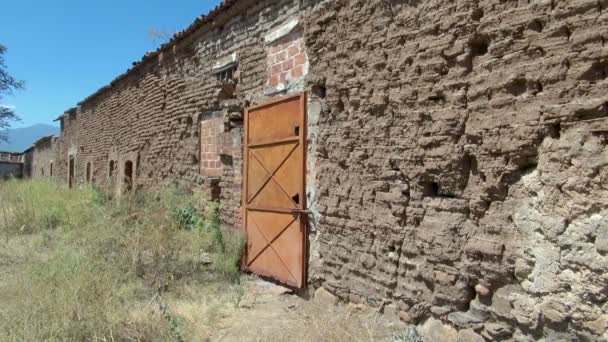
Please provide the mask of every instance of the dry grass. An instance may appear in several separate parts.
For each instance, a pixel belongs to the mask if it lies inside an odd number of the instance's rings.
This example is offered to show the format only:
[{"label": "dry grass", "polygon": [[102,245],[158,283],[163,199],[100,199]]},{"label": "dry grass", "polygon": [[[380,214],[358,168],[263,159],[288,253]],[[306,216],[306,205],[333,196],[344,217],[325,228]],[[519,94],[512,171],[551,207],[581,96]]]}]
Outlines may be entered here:
[{"label": "dry grass", "polygon": [[248,276],[239,274],[239,263],[244,242],[242,235],[234,231],[220,229],[217,217],[217,204],[209,201],[204,193],[192,192],[176,184],[168,184],[155,191],[135,193],[116,202],[90,187],[68,190],[52,181],[14,181],[0,182],[0,342],[41,341],[269,341],[415,341],[398,337],[403,327],[386,321],[372,311],[368,313],[342,308],[321,308],[294,295],[279,295]]},{"label": "dry grass", "polygon": [[239,287],[238,262],[244,239],[236,232],[220,230],[217,220],[217,205],[207,199],[204,193],[192,193],[175,184],[165,186],[154,192],[136,194],[123,198],[119,203],[107,200],[101,193],[90,187],[70,190],[52,182],[29,182],[11,181],[0,183],[0,237],[0,341],[176,341],[195,340],[209,332],[218,315],[214,306],[229,307],[231,294]]}]

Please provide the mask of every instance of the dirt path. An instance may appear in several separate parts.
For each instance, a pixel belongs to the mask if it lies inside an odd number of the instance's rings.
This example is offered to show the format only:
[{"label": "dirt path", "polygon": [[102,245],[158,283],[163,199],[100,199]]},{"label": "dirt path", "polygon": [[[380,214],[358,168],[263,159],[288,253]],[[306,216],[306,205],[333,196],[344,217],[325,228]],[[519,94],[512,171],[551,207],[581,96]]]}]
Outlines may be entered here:
[{"label": "dirt path", "polygon": [[221,328],[212,335],[210,341],[223,341],[227,342],[238,341],[402,341],[401,337],[406,327],[403,323],[396,321],[390,321],[373,310],[365,307],[334,305],[313,300],[306,300],[294,294],[289,289],[257,279],[250,282],[247,286],[247,297],[241,305],[241,309],[224,319],[220,324]]}]

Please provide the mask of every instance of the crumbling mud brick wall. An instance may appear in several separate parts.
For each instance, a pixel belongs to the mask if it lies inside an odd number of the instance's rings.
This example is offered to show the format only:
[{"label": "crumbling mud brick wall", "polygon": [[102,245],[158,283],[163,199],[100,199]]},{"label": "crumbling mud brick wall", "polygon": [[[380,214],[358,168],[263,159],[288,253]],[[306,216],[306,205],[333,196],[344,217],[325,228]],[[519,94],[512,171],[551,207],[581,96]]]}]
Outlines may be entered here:
[{"label": "crumbling mud brick wall", "polygon": [[448,1],[386,0],[278,1],[228,0],[103,88],[60,117],[62,132],[57,142],[56,177],[67,180],[69,160],[74,159],[75,182],[90,181],[117,193],[123,189],[126,164],[132,166],[134,188],[149,187],[173,177],[210,189],[222,200],[221,223],[239,227],[241,208],[243,109],[270,97],[306,90],[308,98],[308,157],[307,194],[311,206],[309,280],[312,287],[324,287],[344,300],[369,303],[412,323],[433,317],[460,330],[471,329],[487,340],[605,340],[608,323],[607,147],[608,131],[608,2],[604,0],[462,0]]},{"label": "crumbling mud brick wall", "polygon": [[[67,182],[68,178],[69,159],[73,157],[75,164],[78,157],[78,142],[79,134],[78,119],[80,112],[79,108],[71,108],[64,113],[57,119],[60,123],[60,134],[56,142],[56,156],[55,158],[57,161],[54,166],[53,177]],[[77,167],[75,170],[75,176],[79,175],[80,171]],[[32,158],[35,159],[36,150],[34,148]]]},{"label": "crumbling mud brick wall", "polygon": [[399,314],[404,321],[419,322],[431,316],[459,329],[471,328],[488,340],[514,339],[522,342],[543,337],[547,340],[607,340],[608,317],[608,1],[388,0],[335,0],[316,5],[306,20],[305,40],[310,61],[309,87],[317,86],[327,91],[318,125],[316,180],[319,194],[318,251],[310,279],[313,286],[322,286],[346,300],[368,303]]},{"label": "crumbling mud brick wall", "polygon": [[130,70],[79,103],[78,107],[60,117],[64,128],[59,139],[59,177],[66,180],[69,157],[74,157],[76,182],[87,182],[87,166],[91,171],[90,181],[117,194],[124,190],[126,165],[133,165],[132,183],[135,189],[154,186],[167,179],[178,179],[206,188],[227,203],[221,219],[228,224],[238,222],[241,181],[241,159],[242,113],[247,104],[272,96],[267,91],[267,68],[265,35],[286,20],[298,15],[300,3],[294,0],[260,1],[243,0],[239,1],[225,1],[206,16],[199,17],[195,23],[156,51],[148,54]]},{"label": "crumbling mud brick wall", "polygon": [[[298,6],[286,12],[271,24],[261,29],[260,44],[251,46],[249,66],[243,66],[244,70],[251,71],[242,73],[243,83],[255,85],[254,89],[242,89],[246,104],[255,104],[272,97],[305,91],[305,78],[308,72],[308,62],[303,41],[304,28],[302,22],[312,2],[298,2]],[[222,205],[221,222],[228,226],[239,227],[242,223],[242,197],[243,163],[243,113],[234,103],[226,102],[225,111],[226,133],[222,136],[220,158],[223,164],[222,176],[220,184]]]},{"label": "crumbling mud brick wall", "polygon": [[53,177],[56,171],[56,165],[55,160],[58,150],[57,138],[53,136],[46,136],[35,142],[28,153],[31,154],[30,161],[29,172],[28,177],[38,178]]}]

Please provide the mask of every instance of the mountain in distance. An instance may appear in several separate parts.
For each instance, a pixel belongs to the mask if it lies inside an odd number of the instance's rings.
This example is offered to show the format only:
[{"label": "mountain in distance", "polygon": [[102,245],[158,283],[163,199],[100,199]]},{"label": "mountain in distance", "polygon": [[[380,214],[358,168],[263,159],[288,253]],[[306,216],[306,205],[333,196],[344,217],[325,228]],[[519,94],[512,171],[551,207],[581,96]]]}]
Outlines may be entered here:
[{"label": "mountain in distance", "polygon": [[8,129],[7,132],[9,142],[0,142],[0,151],[17,152],[22,152],[28,148],[39,139],[45,136],[52,135],[59,135],[59,127],[46,124],[36,124],[31,126],[19,128]]}]

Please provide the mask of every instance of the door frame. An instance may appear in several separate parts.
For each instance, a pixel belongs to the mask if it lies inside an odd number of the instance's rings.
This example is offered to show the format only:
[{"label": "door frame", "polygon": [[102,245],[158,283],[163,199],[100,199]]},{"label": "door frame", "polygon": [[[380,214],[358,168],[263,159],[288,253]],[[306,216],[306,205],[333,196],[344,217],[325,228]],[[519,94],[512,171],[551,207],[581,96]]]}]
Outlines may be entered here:
[{"label": "door frame", "polygon": [[[247,194],[249,147],[249,112],[255,110],[271,106],[278,103],[297,98],[299,98],[300,104],[299,108],[301,113],[300,122],[300,130],[299,143],[302,149],[302,177],[301,181],[302,197],[297,210],[292,210],[286,209],[282,212],[293,213],[298,213],[302,232],[302,285],[298,288],[305,288],[307,284],[308,270],[308,248],[307,244],[308,238],[308,218],[306,213],[307,207],[307,194],[306,189],[307,167],[307,96],[306,92],[299,92],[283,96],[274,97],[251,106],[245,108],[244,119],[243,151],[242,186],[241,218],[243,231],[247,234]],[[248,252],[246,248],[241,265],[243,269],[248,271],[246,261]],[[266,208],[277,212],[282,211],[278,208]],[[264,211],[265,208],[258,208],[257,211]],[[297,286],[288,285],[297,289]]]}]

